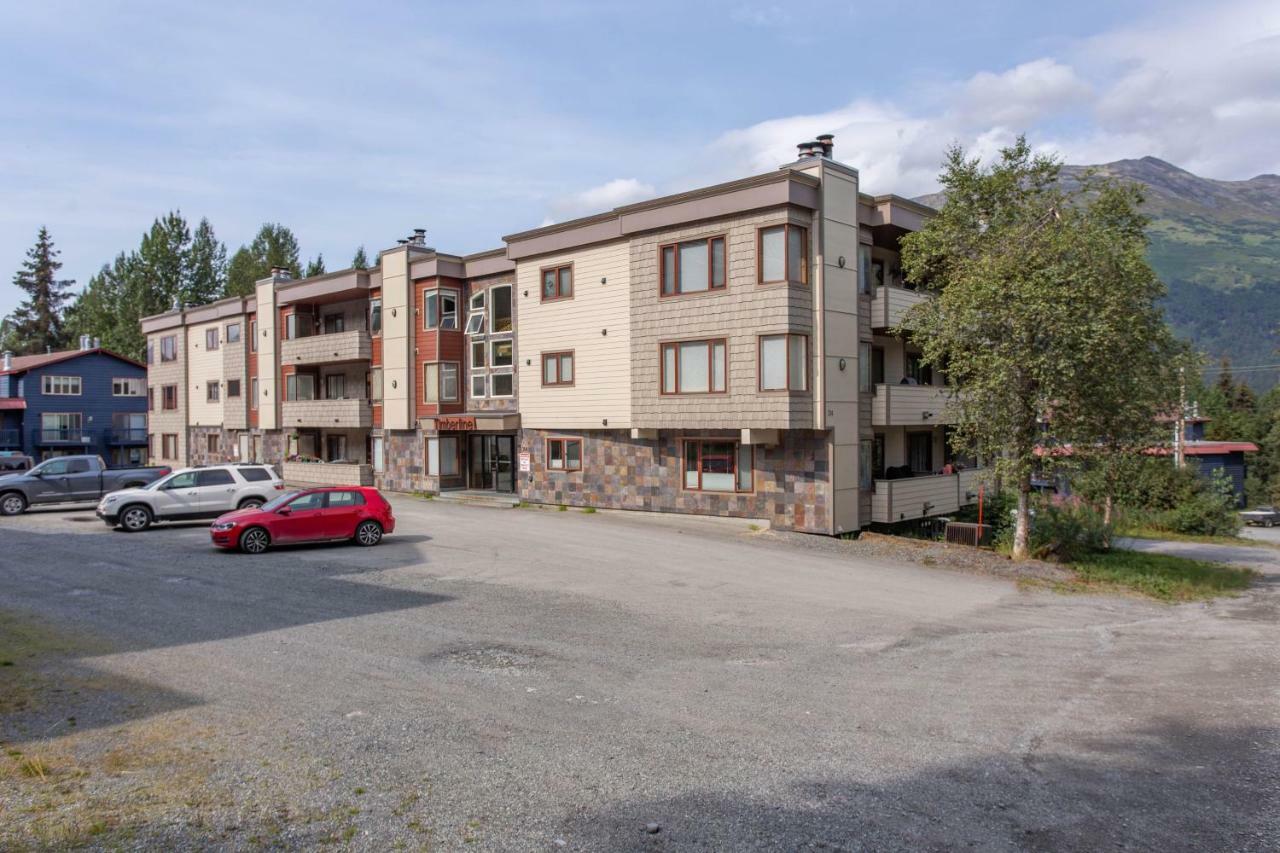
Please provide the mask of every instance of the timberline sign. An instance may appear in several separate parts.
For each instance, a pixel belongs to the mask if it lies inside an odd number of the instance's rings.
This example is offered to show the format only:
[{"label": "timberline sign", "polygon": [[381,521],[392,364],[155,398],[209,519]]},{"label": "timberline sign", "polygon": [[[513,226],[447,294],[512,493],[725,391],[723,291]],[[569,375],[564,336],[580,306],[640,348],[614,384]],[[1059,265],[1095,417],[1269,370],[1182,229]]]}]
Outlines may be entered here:
[{"label": "timberline sign", "polygon": [[453,417],[436,417],[436,427],[437,431],[474,431],[476,427],[476,421],[474,417],[470,416],[457,416]]}]

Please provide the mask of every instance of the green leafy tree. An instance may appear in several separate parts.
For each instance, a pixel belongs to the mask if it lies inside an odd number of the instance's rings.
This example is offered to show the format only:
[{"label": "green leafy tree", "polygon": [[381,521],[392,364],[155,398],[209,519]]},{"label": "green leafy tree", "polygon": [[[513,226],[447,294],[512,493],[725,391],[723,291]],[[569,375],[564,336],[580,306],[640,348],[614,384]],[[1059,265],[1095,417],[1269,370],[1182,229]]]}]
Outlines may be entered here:
[{"label": "green leafy tree", "polygon": [[316,258],[308,262],[304,272],[304,277],[309,278],[315,276],[323,275],[326,271],[322,252]]},{"label": "green leafy tree", "polygon": [[298,241],[288,227],[277,223],[265,223],[250,243],[240,248],[232,257],[228,267],[226,296],[249,295],[253,293],[257,281],[267,277],[274,266],[288,269],[293,277],[301,277]]},{"label": "green leafy tree", "polygon": [[1012,552],[1017,559],[1029,556],[1031,479],[1034,472],[1077,463],[1052,449],[1068,445],[1093,451],[1102,436],[1113,435],[1132,441],[1126,430],[1146,418],[1153,422],[1163,393],[1143,391],[1141,400],[1109,423],[1094,410],[1129,394],[1143,379],[1128,373],[1122,360],[1145,346],[1164,347],[1167,331],[1153,303],[1162,290],[1143,260],[1141,230],[1130,191],[1103,183],[1066,190],[1059,182],[1060,165],[1055,158],[1034,155],[1022,137],[987,168],[957,147],[950,148],[940,180],[947,198],[938,215],[902,241],[902,265],[907,278],[935,292],[937,297],[919,305],[906,323],[928,362],[943,369],[954,394],[951,406],[958,419],[952,440],[959,450],[990,458],[997,478],[1013,486],[1017,500]]},{"label": "green leafy tree", "polygon": [[26,294],[26,298],[8,319],[8,329],[6,336],[13,351],[26,354],[40,353],[48,348],[59,349],[67,342],[67,336],[64,327],[64,315],[74,280],[56,278],[62,264],[47,228],[40,227],[35,245],[28,250],[27,257],[19,271],[14,276],[13,283]]},{"label": "green leafy tree", "polygon": [[370,265],[364,246],[360,245],[356,251],[351,263],[352,268],[357,269],[367,269]]}]

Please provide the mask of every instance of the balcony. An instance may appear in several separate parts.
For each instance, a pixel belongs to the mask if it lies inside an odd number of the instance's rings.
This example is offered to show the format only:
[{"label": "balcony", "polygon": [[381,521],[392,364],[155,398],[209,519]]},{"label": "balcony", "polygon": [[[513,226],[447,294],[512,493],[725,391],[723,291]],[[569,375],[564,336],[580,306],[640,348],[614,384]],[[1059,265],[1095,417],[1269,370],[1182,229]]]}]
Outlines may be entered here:
[{"label": "balcony", "polygon": [[0,429],[0,448],[14,448],[21,447],[21,431],[18,429]]},{"label": "balcony", "polygon": [[877,288],[873,297],[871,323],[873,329],[889,329],[899,326],[905,316],[910,309],[928,299],[928,295],[919,291],[886,285]]},{"label": "balcony", "polygon": [[293,400],[285,401],[282,406],[282,428],[295,428],[364,429],[372,427],[372,409],[369,399],[321,399],[319,400]]},{"label": "balcony", "polygon": [[876,384],[872,407],[872,426],[929,426],[954,423],[954,419],[947,411],[950,393],[946,387],[922,385]]},{"label": "balcony", "polygon": [[285,340],[281,347],[281,365],[307,365],[370,360],[372,353],[372,342],[369,333],[364,330],[353,330]]},{"label": "balcony", "polygon": [[374,485],[373,466],[366,464],[285,461],[282,466],[282,477],[288,484],[309,485],[353,485],[370,486]]},{"label": "balcony", "polygon": [[40,446],[61,445],[85,445],[90,444],[92,440],[89,431],[81,429],[48,429],[36,428],[31,431],[33,444]]},{"label": "balcony", "polygon": [[948,475],[921,476],[890,480],[875,480],[872,501],[872,523],[891,523],[956,512],[961,507],[976,503],[979,483],[986,470],[979,467]]}]

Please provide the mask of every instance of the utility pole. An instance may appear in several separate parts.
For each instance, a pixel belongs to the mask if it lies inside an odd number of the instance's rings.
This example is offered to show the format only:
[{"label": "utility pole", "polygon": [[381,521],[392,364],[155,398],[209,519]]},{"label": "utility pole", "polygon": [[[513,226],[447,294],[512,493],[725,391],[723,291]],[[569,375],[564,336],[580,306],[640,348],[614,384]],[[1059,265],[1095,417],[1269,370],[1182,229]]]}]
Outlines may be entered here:
[{"label": "utility pole", "polygon": [[1181,469],[1185,464],[1185,453],[1184,449],[1186,408],[1185,393],[1185,367],[1179,367],[1179,399],[1175,422],[1174,453],[1175,467]]}]

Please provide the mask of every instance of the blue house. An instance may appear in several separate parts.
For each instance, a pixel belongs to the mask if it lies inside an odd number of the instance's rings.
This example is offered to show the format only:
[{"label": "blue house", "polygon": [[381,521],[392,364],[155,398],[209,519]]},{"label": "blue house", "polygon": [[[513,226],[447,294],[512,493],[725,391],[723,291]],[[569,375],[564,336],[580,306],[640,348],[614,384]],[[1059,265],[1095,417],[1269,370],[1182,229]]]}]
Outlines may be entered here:
[{"label": "blue house", "polygon": [[1183,450],[1186,457],[1196,463],[1196,470],[1202,477],[1211,478],[1219,471],[1224,474],[1232,486],[1238,507],[1243,508],[1246,504],[1244,486],[1247,473],[1247,462],[1245,454],[1258,452],[1258,447],[1250,441],[1214,441],[1205,439],[1205,424],[1209,418],[1195,416],[1185,419]]},{"label": "blue house", "polygon": [[145,365],[93,345],[86,336],[80,340],[80,349],[25,356],[4,353],[0,368],[0,452],[21,452],[39,461],[56,456],[87,453],[101,455],[113,468],[147,463],[147,390]]}]

